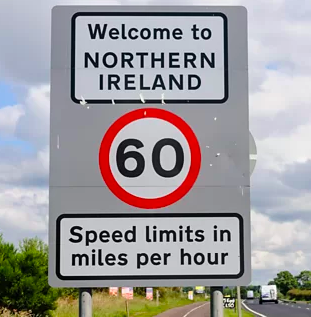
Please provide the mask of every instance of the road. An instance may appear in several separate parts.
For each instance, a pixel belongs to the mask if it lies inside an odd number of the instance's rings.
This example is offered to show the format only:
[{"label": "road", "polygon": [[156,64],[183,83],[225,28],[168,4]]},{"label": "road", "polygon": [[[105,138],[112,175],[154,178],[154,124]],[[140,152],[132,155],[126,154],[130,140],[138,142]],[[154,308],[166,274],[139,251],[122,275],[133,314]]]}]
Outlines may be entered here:
[{"label": "road", "polygon": [[159,317],[210,317],[210,309],[209,302],[201,302],[197,303],[181,307],[175,308],[160,314],[156,316]]},{"label": "road", "polygon": [[[261,317],[311,317],[311,305],[301,304],[290,304],[279,301],[279,304],[271,303],[266,303],[259,305],[259,300],[247,300],[243,303],[252,310],[257,313],[261,314]],[[259,314],[255,316],[260,316]]]}]

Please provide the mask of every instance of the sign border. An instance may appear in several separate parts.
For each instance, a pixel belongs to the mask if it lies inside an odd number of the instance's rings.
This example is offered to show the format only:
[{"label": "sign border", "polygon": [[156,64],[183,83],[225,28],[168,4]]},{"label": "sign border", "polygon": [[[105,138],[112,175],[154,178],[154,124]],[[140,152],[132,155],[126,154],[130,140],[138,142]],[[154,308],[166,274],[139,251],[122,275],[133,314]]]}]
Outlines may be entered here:
[{"label": "sign border", "polygon": [[[83,280],[87,281],[92,280],[104,280],[108,281],[117,280],[129,280],[133,281],[140,280],[156,280],[160,279],[167,280],[177,280],[182,279],[186,280],[193,279],[238,279],[245,273],[244,260],[244,226],[243,217],[237,213],[185,213],[163,214],[149,213],[145,214],[129,213],[115,213],[117,214],[108,213],[106,214],[63,214],[58,217],[56,221],[56,264],[55,262],[56,276],[61,280],[69,281],[76,280]],[[238,218],[239,222],[240,254],[240,271],[238,274],[218,275],[142,275],[132,276],[134,275],[102,276],[63,276],[60,271],[61,251],[60,253],[61,239],[60,228],[62,219],[69,218],[143,218],[169,218],[171,217],[178,218],[205,217],[210,218],[217,217],[233,217]]]},{"label": "sign border", "polygon": [[[71,23],[71,77],[70,90],[71,100],[75,103],[79,104],[80,100],[76,98],[75,93],[75,55],[76,33],[76,19],[80,16],[215,16],[222,17],[224,21],[224,95],[223,99],[165,99],[166,104],[173,103],[177,104],[180,103],[207,104],[213,103],[214,104],[221,104],[226,102],[229,97],[229,86],[228,63],[228,20],[226,14],[219,12],[77,12],[72,16]],[[125,104],[141,104],[141,99],[114,99],[114,103]],[[97,103],[111,104],[111,99],[85,99],[86,102],[90,104],[99,104]],[[149,99],[145,102],[152,104],[158,104],[160,101],[156,99]]]},{"label": "sign border", "polygon": [[[126,113],[113,122],[106,132],[101,142],[98,158],[99,160],[99,167],[103,180],[112,193],[119,199],[125,203],[134,207],[148,209],[158,209],[166,207],[175,203],[187,195],[194,185],[200,172],[201,166],[201,148],[196,136],[192,129],[182,118],[167,110],[158,108],[141,108]],[[154,118],[163,120],[175,126],[184,136],[188,143],[191,157],[189,170],[187,175],[181,184],[172,192],[164,196],[156,198],[144,198],[136,196],[126,191],[116,180],[111,170],[110,161],[110,154],[111,146],[116,136],[125,126],[137,120],[142,120],[146,118]]]}]

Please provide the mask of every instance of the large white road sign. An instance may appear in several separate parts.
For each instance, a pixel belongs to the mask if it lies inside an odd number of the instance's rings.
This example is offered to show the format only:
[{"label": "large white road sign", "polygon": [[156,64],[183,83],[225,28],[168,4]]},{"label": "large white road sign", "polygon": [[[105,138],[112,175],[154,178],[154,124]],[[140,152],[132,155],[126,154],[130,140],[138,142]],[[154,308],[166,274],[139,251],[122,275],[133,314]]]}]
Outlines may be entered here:
[{"label": "large white road sign", "polygon": [[216,7],[90,6],[58,6],[53,9],[52,22],[51,107],[49,241],[49,284],[58,287],[150,286],[235,285],[246,285],[251,281],[250,220],[250,168],[248,111],[247,14],[243,7]]}]

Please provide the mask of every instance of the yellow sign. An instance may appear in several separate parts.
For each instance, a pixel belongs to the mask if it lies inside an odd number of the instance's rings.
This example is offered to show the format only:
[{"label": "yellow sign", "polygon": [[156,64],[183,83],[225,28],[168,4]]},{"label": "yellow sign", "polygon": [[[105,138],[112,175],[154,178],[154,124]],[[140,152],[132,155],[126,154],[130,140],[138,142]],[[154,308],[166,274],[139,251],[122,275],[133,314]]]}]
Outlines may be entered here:
[{"label": "yellow sign", "polygon": [[195,286],[195,292],[198,293],[204,293],[205,287],[203,286]]}]

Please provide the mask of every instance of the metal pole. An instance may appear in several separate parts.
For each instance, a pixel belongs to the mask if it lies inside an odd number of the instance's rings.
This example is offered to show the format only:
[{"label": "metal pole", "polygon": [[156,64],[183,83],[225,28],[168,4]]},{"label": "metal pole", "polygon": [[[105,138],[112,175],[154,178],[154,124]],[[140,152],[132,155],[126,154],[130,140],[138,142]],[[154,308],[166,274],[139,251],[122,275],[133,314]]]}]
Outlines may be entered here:
[{"label": "metal pole", "polygon": [[130,315],[129,312],[129,308],[128,299],[126,299],[126,309],[127,317],[131,316]]},{"label": "metal pole", "polygon": [[223,317],[223,293],[218,290],[217,290],[213,292],[213,309],[211,317]]},{"label": "metal pole", "polygon": [[223,317],[223,287],[211,286],[210,289],[210,316],[213,317]]},{"label": "metal pole", "polygon": [[240,286],[237,286],[237,303],[238,317],[242,317],[241,308],[241,297]]},{"label": "metal pole", "polygon": [[79,317],[92,317],[92,289],[90,288],[80,288],[79,291]]},{"label": "metal pole", "polygon": [[156,290],[156,305],[159,306],[159,290]]}]

